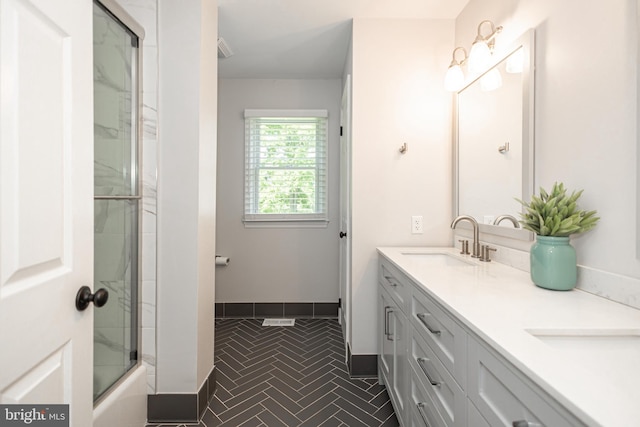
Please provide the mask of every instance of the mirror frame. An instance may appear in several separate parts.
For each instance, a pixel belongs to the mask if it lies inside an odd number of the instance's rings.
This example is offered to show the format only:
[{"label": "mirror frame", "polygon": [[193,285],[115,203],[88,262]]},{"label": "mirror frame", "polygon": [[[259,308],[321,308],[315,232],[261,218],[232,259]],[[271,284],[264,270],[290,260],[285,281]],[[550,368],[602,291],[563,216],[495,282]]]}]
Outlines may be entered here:
[{"label": "mirror frame", "polygon": [[[453,142],[453,210],[454,216],[465,214],[459,212],[459,140],[458,121],[459,115],[458,106],[460,93],[471,85],[478,81],[485,74],[504,60],[518,49],[522,48],[524,61],[522,77],[522,102],[523,106],[522,115],[522,200],[530,200],[535,188],[534,173],[534,131],[535,123],[534,119],[535,77],[535,31],[530,29],[518,38],[507,48],[495,54],[490,65],[485,72],[475,77],[464,85],[455,95],[454,99]],[[479,222],[479,231],[485,234],[494,235],[520,240],[533,241],[535,235],[530,231],[519,228],[496,226]],[[472,228],[467,223],[459,223],[458,228]]]}]

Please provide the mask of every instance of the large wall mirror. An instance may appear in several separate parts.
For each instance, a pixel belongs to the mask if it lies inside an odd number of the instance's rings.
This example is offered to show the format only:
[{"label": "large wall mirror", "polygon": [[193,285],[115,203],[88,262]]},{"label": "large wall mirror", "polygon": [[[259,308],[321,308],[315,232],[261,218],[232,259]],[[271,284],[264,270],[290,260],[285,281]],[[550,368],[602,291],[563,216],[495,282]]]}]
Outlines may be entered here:
[{"label": "large wall mirror", "polygon": [[497,54],[491,67],[460,90],[456,96],[454,171],[454,214],[459,215],[464,214],[473,216],[480,225],[480,230],[484,233],[531,241],[533,235],[525,230],[517,229],[508,221],[504,221],[497,226],[492,224],[495,218],[507,214],[519,219],[522,207],[514,198],[528,200],[534,192],[534,137],[534,30],[529,30],[501,54]]}]

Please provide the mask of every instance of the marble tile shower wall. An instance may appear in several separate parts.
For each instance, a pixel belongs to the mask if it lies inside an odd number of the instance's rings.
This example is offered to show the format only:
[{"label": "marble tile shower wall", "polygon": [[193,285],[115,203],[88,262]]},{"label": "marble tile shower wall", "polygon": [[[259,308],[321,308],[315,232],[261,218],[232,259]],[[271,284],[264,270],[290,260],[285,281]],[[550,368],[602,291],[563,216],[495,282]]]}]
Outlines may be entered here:
[{"label": "marble tile shower wall", "polygon": [[141,327],[142,341],[141,346],[142,362],[147,370],[148,377],[147,381],[149,394],[155,394],[156,374],[156,238],[157,191],[157,114],[158,60],[157,25],[157,0],[118,0],[118,3],[145,29],[145,37],[142,44],[143,59],[142,63],[143,81],[143,109],[142,114],[143,126],[142,149],[143,153],[142,162],[143,205],[142,226],[142,264],[141,268],[142,282],[141,309],[142,313]]}]

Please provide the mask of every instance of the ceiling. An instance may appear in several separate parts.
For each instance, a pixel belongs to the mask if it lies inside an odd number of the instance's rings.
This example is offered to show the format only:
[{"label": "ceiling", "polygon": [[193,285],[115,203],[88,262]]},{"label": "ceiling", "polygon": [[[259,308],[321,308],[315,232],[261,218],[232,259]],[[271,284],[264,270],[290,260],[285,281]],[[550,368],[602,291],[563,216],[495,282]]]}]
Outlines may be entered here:
[{"label": "ceiling", "polygon": [[218,0],[219,12],[219,32],[235,55],[225,58],[220,58],[218,74],[222,78],[338,78],[342,76],[351,33],[351,18],[406,18],[429,19],[454,19],[470,0]]}]

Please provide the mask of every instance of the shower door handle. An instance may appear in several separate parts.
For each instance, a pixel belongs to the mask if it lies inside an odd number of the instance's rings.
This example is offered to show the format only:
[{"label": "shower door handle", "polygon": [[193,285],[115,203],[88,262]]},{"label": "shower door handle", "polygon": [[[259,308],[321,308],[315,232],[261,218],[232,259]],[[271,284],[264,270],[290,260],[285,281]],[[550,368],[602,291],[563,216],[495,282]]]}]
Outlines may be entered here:
[{"label": "shower door handle", "polygon": [[82,286],[79,290],[76,296],[75,305],[78,311],[82,311],[86,309],[92,301],[96,307],[102,307],[107,303],[109,295],[108,291],[106,289],[102,288],[98,290],[92,294],[91,289],[87,286]]}]

